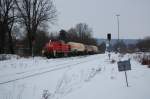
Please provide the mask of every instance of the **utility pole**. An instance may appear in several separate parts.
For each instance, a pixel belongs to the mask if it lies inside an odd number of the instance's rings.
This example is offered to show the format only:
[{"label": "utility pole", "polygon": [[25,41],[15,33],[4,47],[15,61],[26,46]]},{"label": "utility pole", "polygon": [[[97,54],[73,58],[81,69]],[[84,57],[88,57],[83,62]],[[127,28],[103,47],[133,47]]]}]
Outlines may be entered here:
[{"label": "utility pole", "polygon": [[119,16],[121,15],[117,14],[117,16],[116,14],[117,18],[118,30],[118,43],[119,41]]},{"label": "utility pole", "polygon": [[117,14],[117,16],[116,14],[117,18],[118,30],[118,42],[119,46],[118,44],[118,49],[117,49],[119,53],[120,42],[119,33],[120,32],[119,29],[119,16],[121,15]]}]

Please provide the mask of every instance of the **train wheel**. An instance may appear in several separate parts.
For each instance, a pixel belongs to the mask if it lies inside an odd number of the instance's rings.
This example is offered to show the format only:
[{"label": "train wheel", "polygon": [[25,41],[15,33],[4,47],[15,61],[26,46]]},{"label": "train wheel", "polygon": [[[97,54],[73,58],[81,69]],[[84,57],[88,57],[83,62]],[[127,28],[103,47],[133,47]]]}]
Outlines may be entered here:
[{"label": "train wheel", "polygon": [[50,53],[45,53],[45,55],[49,60],[51,57]]}]

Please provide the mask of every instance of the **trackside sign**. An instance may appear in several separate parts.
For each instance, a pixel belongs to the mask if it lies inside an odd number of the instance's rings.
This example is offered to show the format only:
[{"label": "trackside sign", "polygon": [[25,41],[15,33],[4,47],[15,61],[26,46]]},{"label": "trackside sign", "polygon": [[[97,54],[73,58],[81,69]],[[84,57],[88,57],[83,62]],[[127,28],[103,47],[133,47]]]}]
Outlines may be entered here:
[{"label": "trackside sign", "polygon": [[125,72],[125,75],[127,87],[129,86],[128,83],[127,75],[126,71],[128,70],[132,70],[131,69],[130,59],[123,61],[119,61],[118,64],[118,69],[120,72],[123,71]]},{"label": "trackside sign", "polygon": [[130,58],[129,60],[123,61],[119,61],[118,64],[118,69],[120,72],[123,71],[131,70]]}]

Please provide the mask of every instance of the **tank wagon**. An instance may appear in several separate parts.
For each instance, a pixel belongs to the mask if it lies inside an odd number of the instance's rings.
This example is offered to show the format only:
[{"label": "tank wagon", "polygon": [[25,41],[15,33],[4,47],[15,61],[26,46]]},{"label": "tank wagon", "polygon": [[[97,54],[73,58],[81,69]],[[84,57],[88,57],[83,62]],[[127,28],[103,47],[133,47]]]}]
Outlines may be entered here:
[{"label": "tank wagon", "polygon": [[92,53],[94,54],[98,53],[98,47],[93,45],[91,45],[92,49]]},{"label": "tank wagon", "polygon": [[93,45],[85,45],[85,50],[86,54],[94,54],[98,53],[98,47]]},{"label": "tank wagon", "polygon": [[88,54],[92,54],[93,50],[91,46],[89,45],[85,45],[85,53]]},{"label": "tank wagon", "polygon": [[67,43],[70,47],[70,54],[73,55],[83,55],[85,51],[85,45],[81,43],[73,42],[69,42]]}]

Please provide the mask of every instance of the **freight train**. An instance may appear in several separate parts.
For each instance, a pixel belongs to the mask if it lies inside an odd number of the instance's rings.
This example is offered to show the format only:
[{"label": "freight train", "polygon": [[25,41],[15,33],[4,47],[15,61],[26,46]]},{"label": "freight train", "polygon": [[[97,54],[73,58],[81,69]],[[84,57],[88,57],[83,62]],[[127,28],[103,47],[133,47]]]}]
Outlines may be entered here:
[{"label": "freight train", "polygon": [[94,54],[98,53],[98,47],[93,45],[86,45],[82,43],[73,42],[69,42],[65,43],[65,42],[60,40],[54,41],[51,40],[47,43],[46,43],[42,51],[42,54],[48,58],[55,57],[69,56],[73,56],[84,55]]}]

